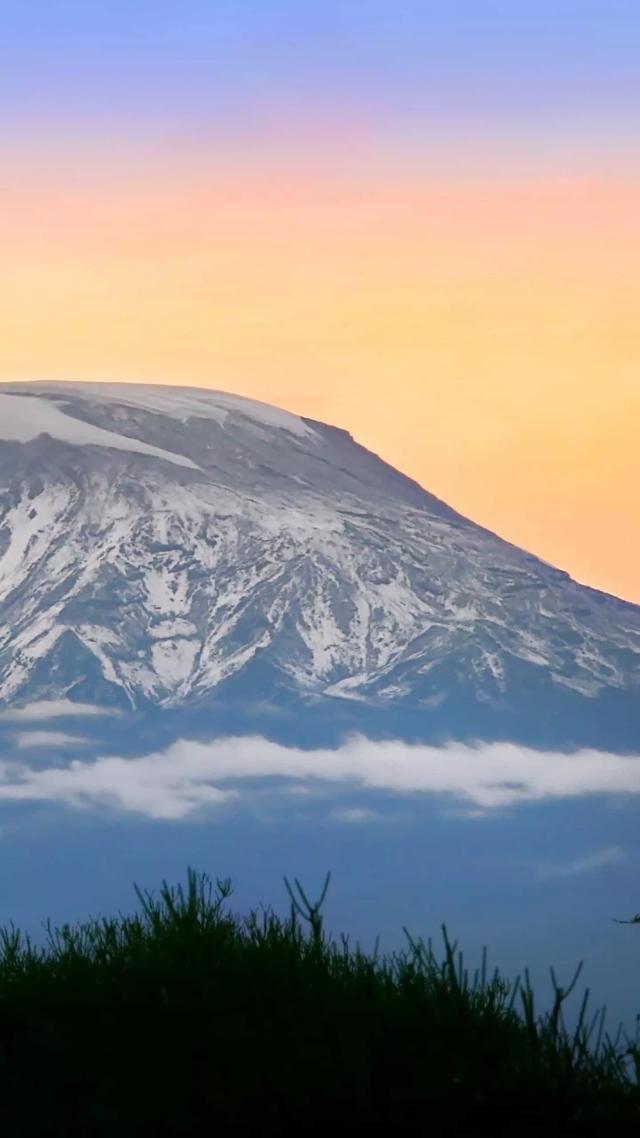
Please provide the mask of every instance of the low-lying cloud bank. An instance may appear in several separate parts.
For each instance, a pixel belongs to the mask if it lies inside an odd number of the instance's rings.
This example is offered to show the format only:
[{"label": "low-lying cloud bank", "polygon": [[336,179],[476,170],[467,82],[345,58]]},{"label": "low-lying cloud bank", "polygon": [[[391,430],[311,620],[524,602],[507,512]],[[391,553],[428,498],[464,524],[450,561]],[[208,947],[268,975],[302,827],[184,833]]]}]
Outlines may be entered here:
[{"label": "low-lying cloud bank", "polygon": [[105,806],[158,819],[182,819],[203,806],[218,805],[238,796],[242,780],[293,779],[297,784],[319,782],[406,794],[421,793],[450,796],[475,810],[487,811],[526,802],[600,794],[640,794],[640,756],[621,756],[587,749],[569,754],[542,752],[503,742],[474,747],[461,744],[436,747],[354,737],[335,749],[307,750],[281,745],[259,737],[220,738],[208,743],[179,740],[163,751],[132,759],[106,756],[89,761],[73,760],[67,767],[38,769],[18,761],[0,761],[0,801],[60,802],[75,807]]},{"label": "low-lying cloud bank", "polygon": [[52,748],[59,747],[63,748],[85,746],[89,741],[85,736],[76,736],[65,732],[40,730],[18,732],[14,737],[15,743],[19,750],[47,748],[50,752]]},{"label": "low-lying cloud bank", "polygon": [[608,846],[577,858],[561,863],[554,863],[538,866],[538,876],[546,879],[553,878],[575,877],[593,873],[601,869],[626,863],[629,859],[628,853],[619,846]]},{"label": "low-lying cloud bank", "polygon": [[0,711],[0,722],[22,722],[27,723],[65,718],[118,716],[122,713],[117,708],[105,707],[72,701],[67,699],[37,701],[18,707],[13,707]]}]

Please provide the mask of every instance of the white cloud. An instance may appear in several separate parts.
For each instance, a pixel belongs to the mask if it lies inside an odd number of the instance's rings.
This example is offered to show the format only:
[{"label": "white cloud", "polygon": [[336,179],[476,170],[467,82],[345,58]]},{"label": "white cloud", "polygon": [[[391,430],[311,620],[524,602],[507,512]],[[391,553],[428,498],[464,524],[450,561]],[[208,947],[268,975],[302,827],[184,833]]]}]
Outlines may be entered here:
[{"label": "white cloud", "polygon": [[367,822],[376,820],[379,816],[375,811],[362,807],[353,807],[351,808],[336,809],[331,812],[331,818],[348,823],[355,824]]},{"label": "white cloud", "polygon": [[544,878],[552,878],[571,877],[591,873],[608,866],[624,864],[628,861],[628,855],[622,848],[615,846],[610,846],[564,863],[560,863],[538,866],[538,875]]},{"label": "white cloud", "polygon": [[58,746],[84,746],[90,741],[84,737],[73,735],[58,731],[35,730],[22,732],[16,735],[15,740],[19,749],[27,749],[39,747],[54,748]]},{"label": "white cloud", "polygon": [[0,801],[56,801],[79,807],[104,805],[157,818],[183,818],[201,806],[221,803],[238,794],[237,789],[224,783],[275,777],[310,783],[344,784],[401,793],[427,793],[451,796],[465,805],[486,811],[519,803],[597,794],[640,794],[640,756],[625,757],[587,749],[569,754],[537,751],[504,742],[474,747],[455,743],[441,748],[390,741],[376,742],[357,736],[335,749],[306,750],[281,745],[257,736],[221,738],[208,743],[179,740],[163,751],[132,759],[104,757],[88,761],[73,760],[67,768],[34,769],[21,762],[0,762]]},{"label": "white cloud", "polygon": [[293,796],[306,797],[312,797],[314,793],[313,789],[305,783],[294,783],[286,787],[286,793],[287,793]]},{"label": "white cloud", "polygon": [[75,702],[67,699],[38,701],[19,707],[5,709],[0,714],[0,721],[9,722],[27,722],[49,720],[57,718],[74,717],[119,716],[121,712],[115,708],[100,707],[90,704]]}]

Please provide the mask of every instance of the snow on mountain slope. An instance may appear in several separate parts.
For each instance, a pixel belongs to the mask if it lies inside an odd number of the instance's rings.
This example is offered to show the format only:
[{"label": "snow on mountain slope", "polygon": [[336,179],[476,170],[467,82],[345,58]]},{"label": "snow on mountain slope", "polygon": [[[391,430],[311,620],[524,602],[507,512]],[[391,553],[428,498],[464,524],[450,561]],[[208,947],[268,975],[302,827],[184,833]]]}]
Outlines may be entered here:
[{"label": "snow on mountain slope", "polygon": [[132,706],[194,707],[227,690],[277,701],[283,694],[431,710],[455,700],[517,711],[524,690],[594,701],[613,691],[637,703],[640,686],[640,609],[578,585],[561,572],[476,526],[352,441],[345,432],[242,398],[203,390],[116,384],[7,384],[0,388],[0,704],[61,697]]},{"label": "snow on mountain slope", "polygon": [[[184,387],[177,388],[139,384],[97,384],[77,382],[72,385],[74,393],[89,401],[98,394],[100,401],[122,407],[151,411],[184,422],[193,417],[206,418],[224,426],[230,415],[236,413],[265,426],[285,429],[302,436],[310,434],[312,429],[299,417],[288,412],[257,401],[220,392]],[[50,396],[48,403],[52,419],[51,407],[56,410],[55,398],[60,398],[60,383],[45,383],[37,385],[38,395],[35,395],[35,385],[31,385],[36,399],[41,395]],[[14,394],[19,385],[10,385],[3,390]],[[32,393],[25,391],[23,397],[27,397]]]},{"label": "snow on mountain slope", "polygon": [[126,450],[161,458],[179,465],[195,468],[195,464],[189,459],[126,437],[80,421],[63,413],[51,400],[35,397],[0,394],[0,440],[9,441],[29,442],[44,434],[61,441],[79,445],[96,445],[111,449]]}]

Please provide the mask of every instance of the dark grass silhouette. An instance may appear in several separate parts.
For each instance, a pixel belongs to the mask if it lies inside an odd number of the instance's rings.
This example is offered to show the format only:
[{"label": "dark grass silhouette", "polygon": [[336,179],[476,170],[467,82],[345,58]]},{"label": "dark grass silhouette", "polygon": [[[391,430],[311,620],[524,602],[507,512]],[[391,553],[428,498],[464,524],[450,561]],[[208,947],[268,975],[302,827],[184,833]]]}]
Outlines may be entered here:
[{"label": "dark grass silhouette", "polygon": [[550,1013],[538,1015],[528,979],[512,985],[487,970],[486,955],[472,976],[444,930],[442,954],[407,935],[407,950],[391,956],[366,955],[344,937],[332,942],[323,931],[321,910],[329,879],[318,902],[310,903],[298,881],[288,884],[292,912],[286,921],[262,907],[243,919],[229,911],[230,883],[189,872],[186,888],[163,885],[158,896],[138,890],[139,912],[48,930],[45,945],[39,948],[12,927],[0,934],[0,1122],[3,1134],[16,1138],[37,1135],[90,1136],[264,1134],[327,1132],[439,1135],[640,1134],[640,1052],[625,1036],[613,1040],[604,1032],[604,1015],[588,1016],[586,996],[574,1031],[565,1028],[562,1011],[567,995],[552,976],[556,996]]}]

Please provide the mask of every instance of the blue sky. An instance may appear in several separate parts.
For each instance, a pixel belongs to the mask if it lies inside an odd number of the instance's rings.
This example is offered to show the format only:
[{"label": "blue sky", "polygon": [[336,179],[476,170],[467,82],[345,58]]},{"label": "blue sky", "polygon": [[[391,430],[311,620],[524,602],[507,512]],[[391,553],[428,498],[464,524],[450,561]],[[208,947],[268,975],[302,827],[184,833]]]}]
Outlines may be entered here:
[{"label": "blue sky", "polygon": [[517,114],[533,121],[542,113],[582,122],[593,113],[604,122],[637,117],[634,102],[639,90],[640,6],[625,0],[557,0],[553,2],[478,0],[391,3],[386,0],[296,3],[291,0],[185,0],[181,3],[60,0],[5,0],[2,6],[3,34],[0,49],[0,87],[5,117],[32,115],[44,121],[72,121],[79,116],[119,117],[124,130],[138,117],[160,125],[164,115],[216,116],[234,110],[241,125],[244,116],[278,113],[295,99],[311,105],[385,116],[403,130],[412,119],[489,111],[498,125],[511,123]]}]

